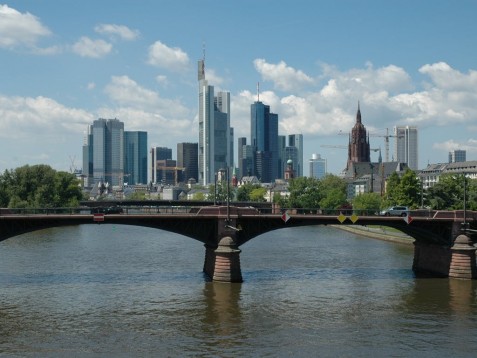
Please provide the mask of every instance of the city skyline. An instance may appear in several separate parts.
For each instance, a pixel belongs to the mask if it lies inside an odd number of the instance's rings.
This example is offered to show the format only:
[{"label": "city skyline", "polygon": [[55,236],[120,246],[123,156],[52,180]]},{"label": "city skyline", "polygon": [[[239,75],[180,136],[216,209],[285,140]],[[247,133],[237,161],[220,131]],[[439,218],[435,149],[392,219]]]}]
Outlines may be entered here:
[{"label": "city skyline", "polygon": [[[475,87],[477,83],[475,37],[477,26],[473,18],[477,5],[474,1],[436,1],[430,6],[425,2],[337,1],[245,1],[238,3],[179,1],[171,3],[141,2],[141,6],[132,6],[126,2],[86,1],[76,4],[46,0],[41,2],[9,1],[0,6],[0,51],[2,58],[0,101],[1,150],[0,171],[28,164],[48,164],[59,170],[69,170],[72,158],[76,158],[76,166],[81,167],[81,149],[86,125],[99,118],[118,118],[132,131],[148,131],[149,147],[158,146],[174,148],[180,142],[198,142],[197,60],[206,57],[206,77],[217,90],[230,92],[230,126],[235,129],[234,138],[250,137],[248,122],[250,104],[256,100],[255,85],[260,80],[261,88],[260,99],[279,115],[279,134],[303,133],[303,158],[309,158],[315,152],[328,160],[328,172],[338,174],[346,165],[346,154],[343,150],[325,149],[320,145],[346,145],[346,137],[337,134],[352,130],[358,100],[368,133],[383,135],[394,127],[411,126],[419,129],[418,169],[423,169],[429,163],[445,163],[451,150],[465,150],[469,161],[477,158],[477,113]],[[370,136],[370,147],[384,149],[383,136]],[[263,13],[273,15],[274,22],[263,23]],[[371,161],[377,161],[377,152],[371,152]],[[304,175],[308,175],[308,166],[304,164]],[[390,148],[394,148],[394,139],[390,138]],[[214,21],[205,21],[213,14]]]}]

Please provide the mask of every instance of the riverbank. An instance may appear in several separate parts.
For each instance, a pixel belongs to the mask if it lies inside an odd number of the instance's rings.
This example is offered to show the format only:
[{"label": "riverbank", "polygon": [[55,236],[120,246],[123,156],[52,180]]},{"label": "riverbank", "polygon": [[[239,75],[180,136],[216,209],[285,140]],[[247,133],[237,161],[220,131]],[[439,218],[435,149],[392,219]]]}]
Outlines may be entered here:
[{"label": "riverbank", "polygon": [[354,225],[332,225],[332,227],[342,230],[354,233],[365,237],[398,243],[410,245],[413,244],[414,240],[413,238],[403,233],[383,226],[373,227],[362,226]]}]

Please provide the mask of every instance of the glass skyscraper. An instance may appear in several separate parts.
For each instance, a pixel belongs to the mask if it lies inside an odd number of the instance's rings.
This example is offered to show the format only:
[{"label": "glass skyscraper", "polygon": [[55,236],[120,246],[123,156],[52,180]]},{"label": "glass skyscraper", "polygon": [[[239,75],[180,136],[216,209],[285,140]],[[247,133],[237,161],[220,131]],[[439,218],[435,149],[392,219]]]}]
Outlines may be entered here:
[{"label": "glass skyscraper", "polygon": [[254,174],[263,182],[271,182],[280,177],[279,176],[278,134],[278,115],[270,112],[270,106],[266,105],[259,101],[255,101],[251,106],[251,145],[254,149],[255,155],[255,163]]},{"label": "glass skyscraper", "polygon": [[418,132],[416,127],[404,126],[398,126],[394,127],[395,143],[395,161],[405,163],[407,163],[408,167],[413,170],[418,170]]},{"label": "glass skyscraper", "polygon": [[129,185],[140,184],[147,184],[147,132],[143,131],[126,131],[124,139],[125,155],[124,162],[125,180]]},{"label": "glass skyscraper", "polygon": [[309,161],[309,166],[310,177],[314,178],[319,179],[323,178],[326,174],[326,168],[327,164],[326,159],[321,158],[320,154],[312,154],[312,158]]},{"label": "glass skyscraper", "polygon": [[197,182],[198,180],[198,143],[177,143],[177,166],[180,168],[184,168],[183,173],[183,178],[185,182],[192,178]]},{"label": "glass skyscraper", "polygon": [[106,182],[113,186],[122,186],[124,173],[124,123],[116,119],[100,119],[94,121],[90,131],[92,135],[93,180],[95,184],[100,181]]},{"label": "glass skyscraper", "polygon": [[215,173],[222,169],[233,167],[233,161],[232,154],[230,149],[233,144],[233,138],[231,138],[230,117],[230,92],[219,92],[214,97],[214,87],[209,85],[205,77],[205,65],[204,60],[199,60],[198,65],[199,100],[199,183],[203,185],[207,185],[214,182],[215,177]]}]

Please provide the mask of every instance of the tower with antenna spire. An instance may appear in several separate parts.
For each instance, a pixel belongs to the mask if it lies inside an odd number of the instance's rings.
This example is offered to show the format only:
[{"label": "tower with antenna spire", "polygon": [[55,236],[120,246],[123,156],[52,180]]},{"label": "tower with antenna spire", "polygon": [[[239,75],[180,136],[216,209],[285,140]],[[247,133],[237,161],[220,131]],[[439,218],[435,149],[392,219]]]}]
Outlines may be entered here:
[{"label": "tower with antenna spire", "polygon": [[230,125],[230,92],[220,91],[215,95],[214,90],[214,86],[208,84],[205,72],[205,46],[203,52],[203,58],[198,61],[199,102],[199,174],[199,183],[203,185],[208,185],[214,183],[215,175],[219,170],[234,167],[232,151],[233,145],[233,137]]}]

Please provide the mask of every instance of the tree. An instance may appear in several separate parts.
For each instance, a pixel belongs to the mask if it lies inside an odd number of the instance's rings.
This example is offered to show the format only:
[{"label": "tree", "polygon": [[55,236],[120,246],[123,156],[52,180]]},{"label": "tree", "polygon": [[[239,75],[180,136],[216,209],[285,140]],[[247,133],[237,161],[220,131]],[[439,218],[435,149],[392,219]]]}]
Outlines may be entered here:
[{"label": "tree", "polygon": [[257,202],[264,202],[265,200],[265,194],[267,193],[267,189],[263,187],[253,188],[249,195],[250,201]]},{"label": "tree", "polygon": [[365,193],[358,195],[354,198],[352,202],[353,206],[353,210],[355,210],[359,213],[366,214],[372,214],[380,211],[381,203],[382,199],[380,195],[376,193]]},{"label": "tree", "polygon": [[77,206],[82,198],[82,194],[78,179],[73,174],[65,172],[58,172],[47,165],[41,165],[29,166],[27,165],[10,171],[6,171],[0,177],[0,202],[2,206],[7,206],[12,208],[27,207],[58,207]]},{"label": "tree", "polygon": [[388,178],[385,198],[383,202],[384,206],[401,205],[415,208],[420,205],[420,200],[421,184],[414,171],[410,169],[407,169],[400,179],[396,171]]}]

